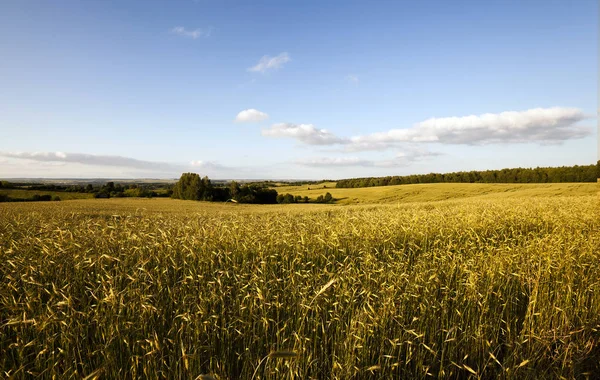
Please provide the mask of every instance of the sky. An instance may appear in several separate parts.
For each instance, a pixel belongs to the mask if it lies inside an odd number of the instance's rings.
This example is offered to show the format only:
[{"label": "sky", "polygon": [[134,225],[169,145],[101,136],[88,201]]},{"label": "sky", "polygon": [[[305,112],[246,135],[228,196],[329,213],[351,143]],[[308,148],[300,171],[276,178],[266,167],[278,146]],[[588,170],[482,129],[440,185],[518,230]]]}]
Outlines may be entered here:
[{"label": "sky", "polygon": [[596,0],[560,1],[545,0],[497,1],[239,1],[215,0],[73,1],[4,0],[0,2],[0,178],[173,178],[190,171],[216,179],[328,179],[541,166],[588,165],[596,162],[600,148],[598,136],[598,4]]}]

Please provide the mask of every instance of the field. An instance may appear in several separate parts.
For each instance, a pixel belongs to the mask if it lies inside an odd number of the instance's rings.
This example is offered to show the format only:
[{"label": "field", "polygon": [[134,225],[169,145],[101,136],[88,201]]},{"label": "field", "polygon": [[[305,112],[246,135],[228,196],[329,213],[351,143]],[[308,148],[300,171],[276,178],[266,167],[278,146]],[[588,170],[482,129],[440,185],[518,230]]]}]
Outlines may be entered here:
[{"label": "field", "polygon": [[33,190],[17,189],[0,189],[0,195],[6,195],[12,198],[28,199],[36,195],[49,195],[53,197],[56,196],[60,197],[61,200],[86,199],[92,198],[94,194],[72,192],[54,191]]},{"label": "field", "polygon": [[328,189],[276,188],[281,193],[315,196],[329,191],[343,203],[362,203],[355,205],[294,204],[264,206],[208,203],[165,199],[92,199],[55,202],[0,204],[0,378],[88,378],[275,379],[499,378],[514,379],[547,378],[594,379],[600,372],[600,201],[597,184],[506,185],[444,184],[358,189]]},{"label": "field", "polygon": [[483,184],[451,183],[404,185],[358,188],[335,188],[335,182],[327,182],[316,185],[274,187],[281,194],[290,193],[294,195],[307,196],[312,199],[330,192],[338,204],[376,203],[419,202],[435,201],[473,197],[483,197],[495,199],[498,195],[502,197],[537,197],[591,195],[598,193],[598,186],[593,183],[563,183],[541,184]]}]

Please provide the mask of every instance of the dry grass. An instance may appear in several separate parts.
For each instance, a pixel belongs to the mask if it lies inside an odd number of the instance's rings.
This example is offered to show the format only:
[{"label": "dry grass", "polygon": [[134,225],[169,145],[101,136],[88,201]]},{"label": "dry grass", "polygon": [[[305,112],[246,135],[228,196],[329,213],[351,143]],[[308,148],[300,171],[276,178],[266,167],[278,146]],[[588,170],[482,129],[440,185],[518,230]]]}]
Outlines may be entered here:
[{"label": "dry grass", "polygon": [[0,205],[0,377],[81,378],[164,378],[271,379],[427,378],[592,378],[600,372],[600,227],[598,198],[595,194],[572,197],[478,197],[440,202],[399,205],[330,206],[322,205],[244,206],[157,199],[85,200],[53,203]]}]

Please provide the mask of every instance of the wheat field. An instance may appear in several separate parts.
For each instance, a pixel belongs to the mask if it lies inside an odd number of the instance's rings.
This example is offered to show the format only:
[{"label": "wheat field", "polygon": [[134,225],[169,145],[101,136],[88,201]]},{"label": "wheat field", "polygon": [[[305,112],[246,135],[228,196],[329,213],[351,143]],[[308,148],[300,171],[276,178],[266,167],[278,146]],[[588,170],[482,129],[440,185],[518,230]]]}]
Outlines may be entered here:
[{"label": "wheat field", "polygon": [[600,374],[600,210],[596,193],[558,196],[492,196],[401,204],[253,206],[158,199],[113,199],[0,205],[0,378],[124,379],[143,378],[192,379],[280,379],[495,378],[518,379],[541,378],[594,379]]},{"label": "wheat field", "polygon": [[320,184],[296,186],[283,186],[273,187],[281,194],[289,193],[296,195],[313,199],[329,191],[339,204],[399,203],[414,202],[426,202],[470,198],[517,198],[592,195],[598,194],[598,186],[594,183],[544,183],[514,184],[498,183],[494,184],[472,183],[449,183],[421,184],[386,186],[355,188],[335,188],[336,182],[325,182]]}]

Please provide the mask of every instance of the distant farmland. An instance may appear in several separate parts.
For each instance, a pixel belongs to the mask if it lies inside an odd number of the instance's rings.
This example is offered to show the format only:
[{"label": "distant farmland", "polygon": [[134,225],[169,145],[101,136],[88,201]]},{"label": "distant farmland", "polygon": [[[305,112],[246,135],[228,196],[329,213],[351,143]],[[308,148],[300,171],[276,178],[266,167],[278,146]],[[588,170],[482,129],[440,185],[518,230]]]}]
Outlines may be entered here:
[{"label": "distant farmland", "polygon": [[18,189],[0,189],[0,195],[6,195],[11,198],[24,199],[30,198],[35,195],[49,195],[53,197],[58,196],[62,200],[84,199],[88,199],[93,198],[93,194],[59,191],[30,190]]},{"label": "distant farmland", "polygon": [[342,204],[365,203],[395,203],[436,201],[474,197],[478,198],[533,197],[574,196],[598,194],[599,189],[596,183],[567,183],[545,184],[476,184],[454,183],[403,185],[362,188],[336,188],[336,182],[328,182],[319,184],[296,186],[280,186],[275,188],[280,194],[289,193],[294,195],[314,197],[330,192],[337,202]]}]

